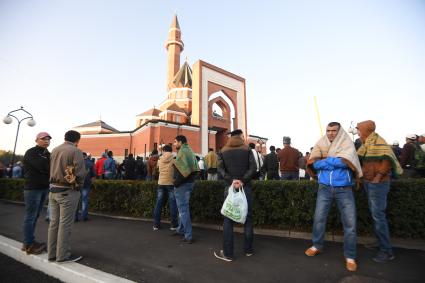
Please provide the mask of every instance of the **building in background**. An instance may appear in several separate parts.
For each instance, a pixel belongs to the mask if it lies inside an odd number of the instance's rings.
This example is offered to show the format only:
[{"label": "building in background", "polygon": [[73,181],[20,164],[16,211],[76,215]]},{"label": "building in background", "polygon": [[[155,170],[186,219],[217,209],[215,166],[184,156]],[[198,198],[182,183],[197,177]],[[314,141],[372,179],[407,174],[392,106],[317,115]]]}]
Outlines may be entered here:
[{"label": "building in background", "polygon": [[160,150],[163,145],[172,143],[177,135],[185,135],[188,139],[189,144],[196,154],[204,156],[208,153],[208,147],[218,150],[225,145],[230,131],[237,128],[242,129],[247,136],[249,141],[258,144],[265,153],[267,139],[256,136],[248,136],[247,125],[246,96],[245,79],[199,59],[191,68],[187,60],[180,66],[181,53],[184,49],[184,44],[181,37],[181,32],[177,17],[174,16],[165,45],[168,56],[167,81],[167,91],[165,99],[157,108],[150,109],[136,116],[136,128],[131,131],[120,131],[100,120],[73,128],[82,134],[79,146],[83,151],[90,152],[94,157],[98,157],[107,150],[112,150],[116,159],[121,160],[130,153],[140,156],[147,156],[155,149]]}]

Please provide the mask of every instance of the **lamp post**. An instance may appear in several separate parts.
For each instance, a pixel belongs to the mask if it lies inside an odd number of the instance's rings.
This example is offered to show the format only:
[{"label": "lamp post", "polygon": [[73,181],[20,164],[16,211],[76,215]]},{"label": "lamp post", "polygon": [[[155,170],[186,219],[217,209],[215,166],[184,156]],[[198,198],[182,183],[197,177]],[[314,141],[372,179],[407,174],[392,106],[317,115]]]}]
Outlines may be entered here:
[{"label": "lamp post", "polygon": [[[9,112],[5,118],[4,116],[3,122],[6,124],[10,124],[13,122],[12,117],[15,118],[18,123],[13,153],[11,163],[11,169],[9,173],[9,177],[12,177],[13,172],[13,168],[15,159],[15,155],[18,137],[21,122],[25,120],[30,119],[27,121],[27,125],[31,127],[35,126],[36,123],[34,119],[33,120],[33,115],[24,109],[23,110],[23,106],[20,107],[20,108]],[[23,112],[26,116],[22,118],[18,118],[18,117],[14,115],[19,112]]]}]

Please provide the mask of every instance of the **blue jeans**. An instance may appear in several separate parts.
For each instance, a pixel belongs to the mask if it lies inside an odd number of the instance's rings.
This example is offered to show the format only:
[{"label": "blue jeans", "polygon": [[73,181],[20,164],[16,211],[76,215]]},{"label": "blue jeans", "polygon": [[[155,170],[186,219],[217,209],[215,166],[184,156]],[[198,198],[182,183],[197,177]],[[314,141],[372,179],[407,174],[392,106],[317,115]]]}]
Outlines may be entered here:
[{"label": "blue jeans", "polygon": [[281,180],[299,180],[299,172],[294,172],[289,171],[285,172],[281,172]]},{"label": "blue jeans", "polygon": [[165,194],[167,194],[168,198],[169,207],[171,216],[171,226],[173,227],[177,227],[178,225],[177,208],[176,199],[174,193],[174,186],[172,185],[158,185],[157,192],[157,198],[156,205],[154,211],[154,226],[160,228],[161,212],[163,203],[164,195]]},{"label": "blue jeans", "polygon": [[90,190],[91,190],[89,186],[88,188],[82,188],[81,191],[81,200],[82,206],[81,219],[83,220],[87,220],[88,218],[89,197]]},{"label": "blue jeans", "polygon": [[375,184],[368,182],[364,182],[364,187],[367,193],[368,197],[368,201],[369,209],[371,213],[373,219],[374,227],[374,231],[379,243],[379,249],[384,252],[391,254],[393,253],[392,248],[390,241],[389,226],[386,217],[387,195],[390,189],[390,181]]},{"label": "blue jeans", "polygon": [[[253,253],[253,221],[252,194],[252,190],[250,186],[245,186],[244,189],[247,200],[248,206],[248,212],[246,220],[244,224],[244,253]],[[224,216],[223,231],[223,251],[225,256],[233,258],[234,244],[233,226],[235,222],[228,218]],[[225,187],[224,198],[226,198],[228,193],[228,187]]]},{"label": "blue jeans", "polygon": [[318,191],[314,219],[312,240],[314,247],[320,250],[323,249],[327,218],[333,199],[336,199],[338,209],[340,213],[344,231],[344,256],[347,258],[356,259],[356,245],[357,241],[356,228],[356,209],[355,202],[351,186],[345,187],[333,187],[321,184],[320,183]]},{"label": "blue jeans", "polygon": [[29,245],[33,243],[35,239],[34,234],[37,220],[43,207],[44,202],[46,197],[48,193],[48,188],[44,189],[24,190],[25,213],[24,220],[24,228],[23,226],[24,234],[24,244]]},{"label": "blue jeans", "polygon": [[191,193],[194,187],[194,183],[185,183],[177,187],[174,188],[174,193],[179,214],[179,224],[177,229],[177,233],[184,235],[185,240],[192,240],[192,227],[190,213],[190,205],[189,207]]}]

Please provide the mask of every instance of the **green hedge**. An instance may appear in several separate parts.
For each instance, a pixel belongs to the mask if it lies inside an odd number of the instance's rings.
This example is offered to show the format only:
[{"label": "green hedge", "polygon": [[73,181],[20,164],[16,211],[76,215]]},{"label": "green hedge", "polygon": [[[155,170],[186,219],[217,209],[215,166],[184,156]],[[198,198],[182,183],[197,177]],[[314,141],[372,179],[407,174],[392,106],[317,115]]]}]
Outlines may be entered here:
[{"label": "green hedge", "polygon": [[[317,191],[317,183],[310,181],[260,181],[253,183],[254,223],[256,227],[311,232]],[[138,217],[152,217],[156,196],[156,186],[155,182],[131,181],[110,181],[96,180],[90,195],[90,207],[91,211],[120,215]],[[387,214],[392,235],[398,237],[425,238],[425,179],[411,179],[409,180],[400,180],[392,182],[388,203]],[[191,212],[194,222],[207,223],[222,223],[222,217],[219,212],[223,201],[224,182],[216,181],[197,181],[191,200]],[[358,232],[362,235],[368,235],[372,233],[371,217],[368,210],[366,194],[363,189],[355,192],[358,216]],[[23,180],[7,179],[0,179],[0,199],[23,201]],[[328,218],[328,231],[337,234],[342,234],[342,228],[335,204],[333,205]],[[168,214],[168,208],[164,208],[164,215]]]}]

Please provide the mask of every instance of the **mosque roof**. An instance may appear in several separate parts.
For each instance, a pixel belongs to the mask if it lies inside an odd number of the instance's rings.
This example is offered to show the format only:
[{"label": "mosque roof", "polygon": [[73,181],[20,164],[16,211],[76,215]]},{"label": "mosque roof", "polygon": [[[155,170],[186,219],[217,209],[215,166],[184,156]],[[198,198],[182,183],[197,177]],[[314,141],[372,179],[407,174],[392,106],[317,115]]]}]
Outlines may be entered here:
[{"label": "mosque roof", "polygon": [[176,103],[174,103],[170,105],[165,109],[168,110],[177,112],[186,113],[184,109],[180,108]]},{"label": "mosque roof", "polygon": [[192,86],[192,70],[189,65],[187,61],[188,60],[186,60],[174,77],[174,78],[173,82],[175,86],[180,87],[187,87],[191,88]]},{"label": "mosque roof", "polygon": [[146,111],[142,113],[137,115],[138,116],[159,116],[159,115],[161,111],[159,109],[153,108],[151,109]]},{"label": "mosque roof", "polygon": [[100,129],[100,133],[101,132],[103,128],[104,129],[114,132],[118,132],[120,131],[116,129],[109,125],[103,121],[101,120],[97,120],[97,121],[82,125],[75,127],[78,128],[89,128],[93,127],[93,128],[97,127]]}]

